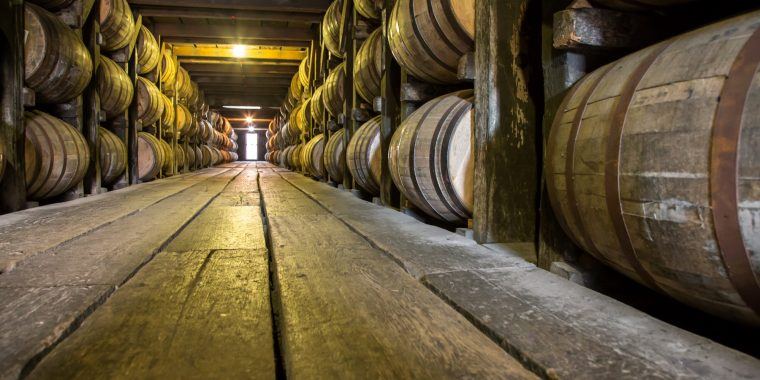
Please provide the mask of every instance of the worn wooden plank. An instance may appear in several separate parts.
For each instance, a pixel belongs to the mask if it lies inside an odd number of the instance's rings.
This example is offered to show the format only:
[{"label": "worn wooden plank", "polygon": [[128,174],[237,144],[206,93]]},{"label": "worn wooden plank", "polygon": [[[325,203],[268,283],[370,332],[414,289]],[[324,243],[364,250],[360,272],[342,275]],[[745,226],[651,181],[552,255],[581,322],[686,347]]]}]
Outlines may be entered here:
[{"label": "worn wooden plank", "polygon": [[82,326],[41,361],[28,378],[244,378],[275,379],[275,367],[266,251],[261,250],[162,252],[85,321]]},{"label": "worn wooden plank", "polygon": [[63,243],[146,208],[228,170],[213,168],[205,171],[132,187],[100,195],[63,203],[55,204],[6,215],[0,216],[0,235],[4,238],[0,242],[0,273],[11,271],[18,263],[39,253],[50,250]]},{"label": "worn wooden plank", "polygon": [[263,225],[260,215],[260,208],[256,206],[210,206],[194,220],[168,245],[167,250],[174,251],[182,251],[196,249],[264,249],[266,245],[263,234]]},{"label": "worn wooden plank", "polygon": [[[0,340],[0,379],[16,379],[27,364],[56,342],[90,310],[100,303],[106,295],[113,291],[114,287],[109,285],[76,285],[78,286],[32,287],[0,288],[0,297],[3,301],[0,307]],[[10,321],[24,321],[23,325]]]},{"label": "worn wooden plank", "polygon": [[760,361],[747,355],[724,347],[710,340],[676,328],[609,298],[593,292],[539,269],[507,269],[499,269],[444,273],[427,276],[422,280],[477,324],[488,327],[510,353],[526,359],[526,364],[545,377],[556,378],[659,379],[693,378],[755,379],[760,371]]},{"label": "worn wooden plank", "polygon": [[[518,258],[508,258],[455,234],[426,225],[400,213],[387,210],[296,174],[282,173],[282,176],[326,207],[337,217],[423,282],[536,373],[549,378],[666,378],[689,377],[724,378],[751,378],[760,372],[760,361],[709,340],[660,321],[628,306],[588,289],[560,278]],[[500,262],[504,264],[497,267],[488,266]]]},{"label": "worn wooden plank", "polygon": [[[111,289],[119,286],[154,255],[168,240],[215,196],[221,191],[240,169],[234,169],[217,176],[213,177],[176,195],[165,199],[133,215],[113,222],[95,231],[65,243],[45,255],[37,255],[23,262],[15,270],[0,276],[0,290],[22,288],[33,289],[54,287],[78,289],[85,288],[88,292],[79,291],[62,296],[58,302],[48,302],[43,296],[36,300],[22,292],[6,294],[0,307],[1,324],[7,332],[1,344],[0,367],[7,370],[0,372],[0,378],[18,376],[17,371],[33,358],[56,341],[76,319],[85,314],[94,302],[110,293]],[[13,313],[16,303],[29,302],[33,314]],[[96,211],[90,217],[97,217]]]},{"label": "worn wooden plank", "polygon": [[[280,318],[279,325],[284,366],[288,378],[533,378],[536,377],[463,318],[362,238],[339,224],[335,217],[325,211],[318,215],[301,215],[295,212],[289,215],[269,216],[272,246],[276,272],[276,303]],[[269,196],[293,187],[277,176],[262,182],[262,191],[267,208],[279,200]],[[311,237],[321,238],[318,246],[312,245]],[[306,243],[292,241],[299,234]]]}]

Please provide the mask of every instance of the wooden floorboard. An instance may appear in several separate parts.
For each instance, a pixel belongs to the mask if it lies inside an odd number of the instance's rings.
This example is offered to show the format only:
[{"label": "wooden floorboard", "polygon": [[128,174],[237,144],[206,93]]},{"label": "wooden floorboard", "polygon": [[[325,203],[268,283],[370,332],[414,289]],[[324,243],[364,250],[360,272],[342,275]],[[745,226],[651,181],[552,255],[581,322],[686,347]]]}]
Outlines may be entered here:
[{"label": "wooden floorboard", "polygon": [[0,216],[0,273],[11,271],[18,263],[41,252],[49,250],[69,240],[87,233],[96,228],[137,212],[166,198],[228,170],[227,168],[214,168],[199,172],[138,185],[92,197],[35,208],[16,213]]},{"label": "wooden floorboard", "polygon": [[215,251],[162,252],[85,321],[82,326],[49,354],[30,375],[31,379],[75,378],[82,379],[275,379],[275,368],[266,252],[251,250],[213,250]]},{"label": "wooden floorboard", "polygon": [[544,377],[632,379],[649,378],[692,378],[753,379],[760,375],[760,360],[662,322],[626,305],[540,269],[515,255],[497,253],[459,235],[427,225],[401,213],[360,200],[351,194],[293,173],[278,173],[329,210],[344,223],[370,241],[460,312],[534,371]]},{"label": "wooden floorboard", "polygon": [[[276,276],[275,304],[278,308],[282,355],[286,375],[292,378],[536,378],[455,311],[358,235],[349,230],[328,212],[317,205],[308,208],[303,202],[305,196],[273,172],[261,172],[261,186],[267,212]],[[300,197],[299,206],[288,215],[286,204]],[[309,213],[303,214],[300,210],[309,208]]]},{"label": "wooden floorboard", "polygon": [[[119,286],[147,261],[227,185],[243,169],[231,169],[209,177],[182,191],[165,198],[143,209],[62,244],[48,252],[31,257],[20,263],[13,271],[0,275],[0,293],[3,301],[0,305],[0,365],[0,378],[15,378],[29,361],[54,344],[72,328],[77,320],[85,315],[115,288]],[[71,289],[73,292],[50,293],[59,297],[56,302],[47,302],[43,297],[36,301],[28,295],[51,288]],[[15,304],[29,302],[29,314],[14,313]],[[92,212],[89,217],[98,219],[98,212]]]}]

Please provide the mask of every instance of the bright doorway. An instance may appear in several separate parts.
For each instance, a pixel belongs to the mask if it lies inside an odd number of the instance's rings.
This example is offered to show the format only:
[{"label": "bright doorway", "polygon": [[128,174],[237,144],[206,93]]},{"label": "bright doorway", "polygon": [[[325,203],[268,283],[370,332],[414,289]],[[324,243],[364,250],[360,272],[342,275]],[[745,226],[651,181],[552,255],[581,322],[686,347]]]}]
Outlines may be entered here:
[{"label": "bright doorway", "polygon": [[254,161],[258,159],[258,133],[247,133],[246,136],[246,150],[245,148],[246,155],[245,159],[250,161]]}]

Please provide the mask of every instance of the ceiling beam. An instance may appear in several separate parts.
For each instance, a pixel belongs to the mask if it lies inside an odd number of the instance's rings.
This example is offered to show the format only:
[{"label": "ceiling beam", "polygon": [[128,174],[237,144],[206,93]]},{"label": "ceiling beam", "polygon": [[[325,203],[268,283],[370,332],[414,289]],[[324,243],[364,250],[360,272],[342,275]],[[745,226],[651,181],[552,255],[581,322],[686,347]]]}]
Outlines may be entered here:
[{"label": "ceiling beam", "polygon": [[184,66],[186,64],[215,64],[224,65],[247,66],[271,66],[298,67],[301,61],[256,61],[231,59],[217,58],[180,58],[180,63]]},{"label": "ceiling beam", "polygon": [[269,65],[251,65],[208,63],[187,63],[183,62],[182,67],[189,71],[191,75],[198,73],[212,73],[224,75],[225,73],[232,74],[268,74],[289,75],[291,76],[297,72],[297,66]]},{"label": "ceiling beam", "polygon": [[[279,0],[275,1],[269,0],[181,0],[181,7],[200,8],[216,8],[259,11],[265,10],[274,11],[301,12],[321,13],[325,11],[333,1],[331,0]],[[129,0],[130,4],[138,6],[166,6],[167,0]]]},{"label": "ceiling beam", "polygon": [[192,79],[200,85],[216,85],[220,86],[233,85],[243,86],[244,85],[271,86],[289,86],[291,82],[291,77],[273,78],[263,77],[263,78],[236,76],[224,76],[212,74],[197,74]]},{"label": "ceiling beam", "polygon": [[246,96],[224,95],[216,95],[208,96],[207,94],[206,100],[210,105],[219,107],[225,105],[252,105],[264,107],[276,107],[282,104],[283,97],[269,96]]},{"label": "ceiling beam", "polygon": [[309,41],[314,38],[314,32],[307,28],[282,27],[264,26],[246,23],[228,24],[209,24],[195,23],[191,24],[173,23],[154,23],[154,32],[162,37],[215,38],[243,41],[254,39],[259,40],[276,40]]},{"label": "ceiling beam", "polygon": [[258,21],[275,21],[300,22],[316,24],[322,21],[322,15],[319,13],[306,13],[274,11],[256,10],[258,11],[212,8],[164,7],[142,6],[136,9],[145,17],[173,17],[191,19],[218,19],[235,20]]},{"label": "ceiling beam", "polygon": [[310,46],[310,41],[282,40],[276,40],[233,38],[200,37],[189,37],[167,36],[162,36],[162,41],[169,43],[211,44],[241,44],[276,47],[301,47],[305,48]]},{"label": "ceiling beam", "polygon": [[307,56],[307,51],[293,50],[288,50],[276,48],[262,48],[251,46],[242,49],[242,54],[236,56],[233,45],[222,45],[202,44],[198,45],[184,44],[174,44],[172,52],[180,58],[186,57],[195,58],[224,58],[258,60],[287,61],[294,61],[300,63]]}]

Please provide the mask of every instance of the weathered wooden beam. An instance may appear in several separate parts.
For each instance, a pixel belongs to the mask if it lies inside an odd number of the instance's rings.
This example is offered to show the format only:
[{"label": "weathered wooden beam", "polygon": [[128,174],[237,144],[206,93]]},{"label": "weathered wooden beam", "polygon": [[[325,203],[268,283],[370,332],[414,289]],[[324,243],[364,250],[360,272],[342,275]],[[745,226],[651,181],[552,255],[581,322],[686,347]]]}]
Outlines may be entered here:
[{"label": "weathered wooden beam", "polygon": [[321,13],[305,13],[280,11],[246,10],[227,9],[217,8],[188,8],[183,5],[182,7],[167,7],[141,6],[136,8],[143,15],[147,17],[173,17],[189,19],[235,20],[256,21],[279,21],[292,22],[319,23],[322,19]]},{"label": "weathered wooden beam", "polygon": [[218,44],[224,44],[237,43],[251,45],[277,47],[309,47],[309,41],[291,40],[256,39],[243,38],[229,38],[207,37],[197,36],[199,37],[189,37],[167,36],[163,40],[168,43],[195,43]]},{"label": "weathered wooden beam", "polygon": [[540,0],[476,1],[476,56],[474,148],[475,152],[474,205],[474,239],[480,243],[536,242],[539,192],[539,154],[537,147],[538,125],[541,118],[540,106],[543,102],[540,72],[534,68],[540,67],[540,29]]},{"label": "weathered wooden beam", "polygon": [[4,155],[5,167],[4,173],[0,179],[0,214],[21,210],[26,206],[26,188],[24,150],[25,142],[23,93],[24,81],[24,7],[22,2],[0,2],[0,27],[4,36],[0,41],[0,50],[4,52],[0,58],[0,74],[2,78],[0,90],[0,121],[3,125],[0,129],[0,155]]},{"label": "weathered wooden beam", "polygon": [[207,95],[206,99],[209,104],[213,106],[234,105],[249,105],[265,107],[274,107],[280,105],[284,97],[268,96],[252,96],[248,95],[244,96],[242,95],[238,96],[230,95]]},{"label": "weathered wooden beam", "polygon": [[180,58],[228,58],[242,60],[288,61],[296,61],[298,64],[307,55],[306,51],[291,49],[273,48],[243,45],[243,48],[237,48],[233,45],[203,44],[174,44],[174,54]]},{"label": "weathered wooden beam", "polygon": [[245,40],[249,39],[270,40],[284,40],[307,41],[313,39],[313,34],[310,29],[306,28],[262,26],[257,23],[246,23],[226,24],[219,23],[213,24],[203,24],[197,23],[191,24],[169,23],[154,23],[154,33],[159,34],[165,37],[198,37],[213,38],[236,39]]},{"label": "weathered wooden beam", "polygon": [[395,208],[400,207],[400,193],[391,179],[388,155],[390,147],[390,141],[400,122],[400,107],[399,94],[401,70],[393,56],[388,41],[388,32],[390,25],[390,16],[395,0],[384,0],[382,15],[383,41],[382,48],[382,64],[381,97],[379,107],[381,115],[380,135],[381,145],[381,173],[380,196],[383,206]]},{"label": "weathered wooden beam", "polygon": [[657,23],[663,21],[652,15],[623,12],[599,8],[573,8],[562,10],[553,15],[553,46],[558,49],[589,50],[595,50],[599,51],[610,50],[633,49],[648,45],[657,40],[661,33]]},{"label": "weathered wooden beam", "polygon": [[268,73],[275,74],[288,74],[292,75],[297,72],[297,66],[269,65],[250,65],[213,63],[183,62],[181,66],[193,74],[197,72],[225,73],[223,72],[242,74],[264,74]]},{"label": "weathered wooden beam", "polygon": [[[319,13],[324,12],[333,0],[280,0],[276,1],[266,0],[182,0],[180,6],[190,8],[214,8],[244,10],[261,11],[306,12]],[[166,6],[167,0],[130,0],[129,3],[134,6]]]},{"label": "weathered wooden beam", "polygon": [[193,76],[192,80],[199,84],[207,84],[223,86],[228,85],[235,85],[239,86],[246,85],[269,86],[289,86],[291,81],[289,77],[284,76],[279,78],[275,77],[260,77],[236,75],[231,75],[227,76],[212,74],[200,74]]},{"label": "weathered wooden beam", "polygon": [[299,61],[259,61],[243,60],[219,58],[180,58],[179,60],[181,64],[211,64],[226,65],[249,66],[282,66],[295,68],[297,69],[299,65]]}]

